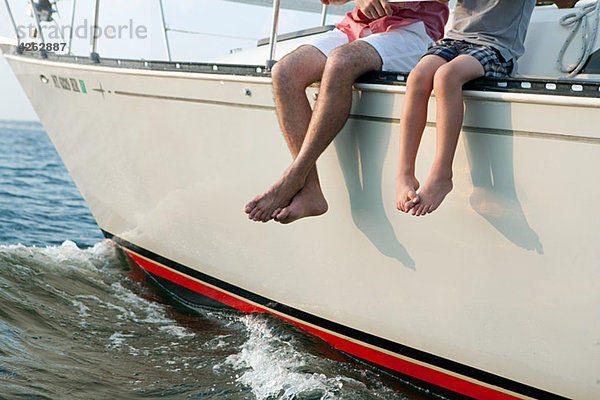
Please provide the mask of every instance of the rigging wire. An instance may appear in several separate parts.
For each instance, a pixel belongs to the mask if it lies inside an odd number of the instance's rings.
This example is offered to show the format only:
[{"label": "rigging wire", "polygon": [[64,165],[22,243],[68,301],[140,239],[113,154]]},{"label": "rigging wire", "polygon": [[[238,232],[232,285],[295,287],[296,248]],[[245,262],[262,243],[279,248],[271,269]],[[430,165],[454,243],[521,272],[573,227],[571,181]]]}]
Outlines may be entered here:
[{"label": "rigging wire", "polygon": [[221,34],[217,34],[205,32],[201,32],[186,30],[167,27],[168,32],[169,31],[187,34],[191,34],[207,36],[212,36],[225,38],[236,39],[251,40],[256,41],[260,39],[255,38],[239,36]]},{"label": "rigging wire", "polygon": [[[556,64],[558,68],[561,72],[568,73],[567,77],[572,77],[578,74],[585,65],[593,50],[595,44],[600,21],[600,0],[598,0],[594,3],[591,3],[579,8],[574,12],[564,15],[559,21],[560,25],[566,27],[572,26],[571,31],[568,36],[559,52]],[[581,34],[582,44],[579,57],[575,64],[565,67],[563,62],[565,54],[573,39],[579,30]],[[589,33],[588,24],[588,15],[594,12],[594,19],[591,31]]]}]

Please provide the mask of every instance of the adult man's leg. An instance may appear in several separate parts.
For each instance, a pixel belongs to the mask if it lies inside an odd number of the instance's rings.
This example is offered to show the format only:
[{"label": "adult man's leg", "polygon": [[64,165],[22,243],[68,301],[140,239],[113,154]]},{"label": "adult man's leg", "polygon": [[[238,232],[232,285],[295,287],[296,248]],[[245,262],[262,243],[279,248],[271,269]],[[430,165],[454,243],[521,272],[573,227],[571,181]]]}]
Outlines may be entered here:
[{"label": "adult man's leg", "polygon": [[273,218],[285,223],[312,215],[306,211],[311,205],[309,197],[306,193],[312,186],[307,186],[308,176],[315,167],[316,160],[343,127],[349,115],[352,102],[352,85],[359,76],[369,71],[382,69],[382,60],[375,48],[364,41],[356,41],[335,49],[327,59],[324,70],[318,99],[307,129],[305,138],[294,162],[284,173],[282,178],[263,194],[256,197],[246,205],[246,210],[252,220],[265,222]]},{"label": "adult man's leg", "polygon": [[[306,95],[306,88],[312,84],[321,80],[327,57],[315,47],[307,45],[300,47],[277,62],[272,70],[272,79],[278,119],[286,141],[294,159],[296,158],[304,140],[312,114],[312,110]],[[306,186],[311,188],[305,192],[304,196],[310,195],[313,205],[310,210],[305,211],[318,215],[327,211],[327,203],[321,191],[316,166],[308,173]],[[245,211],[249,213],[250,220],[254,218],[259,209],[249,209],[247,204]]]}]

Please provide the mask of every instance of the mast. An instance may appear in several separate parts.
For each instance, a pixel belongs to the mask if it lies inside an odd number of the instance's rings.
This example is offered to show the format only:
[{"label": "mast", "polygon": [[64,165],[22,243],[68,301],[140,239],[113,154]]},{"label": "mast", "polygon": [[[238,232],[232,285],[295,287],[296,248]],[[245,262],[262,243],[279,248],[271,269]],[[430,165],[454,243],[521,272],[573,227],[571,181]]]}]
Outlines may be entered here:
[{"label": "mast", "polygon": [[74,29],[74,23],[76,8],[76,0],[72,0],[71,15],[70,29],[68,46],[68,50],[67,54],[70,55],[72,50],[72,45]]},{"label": "mast", "polygon": [[[45,41],[41,27],[41,26],[37,10],[33,1],[34,0],[29,0],[29,3],[31,7],[34,18],[36,25],[37,32],[39,39],[44,47],[45,45]],[[47,57],[45,48],[43,48],[40,52],[43,58]]]},{"label": "mast", "polygon": [[97,50],[97,42],[99,30],[98,22],[99,20],[99,14],[100,0],[94,0],[94,12],[92,29],[91,42],[91,46],[90,59],[94,62],[99,63],[100,59]]}]

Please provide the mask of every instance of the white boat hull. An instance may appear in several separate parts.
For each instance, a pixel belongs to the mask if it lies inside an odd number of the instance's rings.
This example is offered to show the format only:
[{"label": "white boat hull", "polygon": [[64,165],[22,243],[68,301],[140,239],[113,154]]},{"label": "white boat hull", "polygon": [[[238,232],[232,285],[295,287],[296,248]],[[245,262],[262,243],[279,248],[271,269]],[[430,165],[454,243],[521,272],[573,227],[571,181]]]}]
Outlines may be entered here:
[{"label": "white boat hull", "polygon": [[[561,398],[594,399],[600,397],[600,247],[600,208],[596,207],[600,192],[600,98],[513,93],[467,92],[465,126],[455,163],[455,188],[437,212],[422,219],[399,213],[394,206],[398,124],[404,89],[403,85],[358,84],[351,117],[344,130],[318,162],[319,171],[330,209],[326,215],[285,226],[276,223],[256,224],[247,219],[241,208],[250,198],[269,187],[291,161],[277,123],[269,77],[168,71],[84,65],[10,55],[6,56],[101,228],[152,274],[245,311],[268,311],[300,325],[342,350],[423,381],[475,398]],[[417,167],[419,179],[425,179],[433,155],[435,126],[434,97]],[[74,80],[80,91],[67,90]],[[319,88],[309,88],[310,99]]]}]

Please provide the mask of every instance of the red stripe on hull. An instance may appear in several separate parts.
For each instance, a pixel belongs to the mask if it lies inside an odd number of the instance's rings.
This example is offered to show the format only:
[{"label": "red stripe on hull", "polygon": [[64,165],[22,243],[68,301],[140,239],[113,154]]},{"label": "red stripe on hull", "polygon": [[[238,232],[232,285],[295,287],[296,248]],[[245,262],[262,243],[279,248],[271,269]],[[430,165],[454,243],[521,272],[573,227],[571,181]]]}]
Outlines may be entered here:
[{"label": "red stripe on hull", "polygon": [[296,325],[328,342],[337,349],[376,364],[412,377],[472,398],[486,400],[512,400],[521,398],[502,392],[493,389],[419,364],[408,361],[369,347],[365,346],[286,317],[255,305],[217,289],[201,283],[184,275],[163,267],[137,255],[127,251],[140,267],[156,275],[227,305],[244,312],[268,312]]}]

